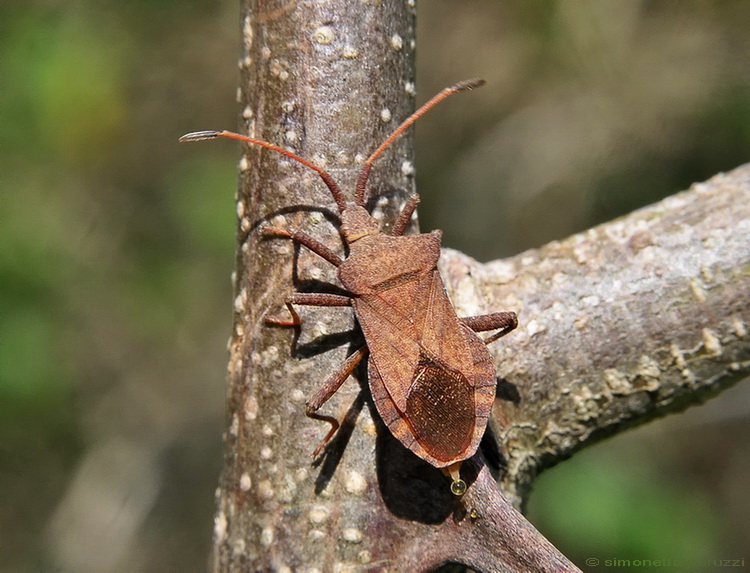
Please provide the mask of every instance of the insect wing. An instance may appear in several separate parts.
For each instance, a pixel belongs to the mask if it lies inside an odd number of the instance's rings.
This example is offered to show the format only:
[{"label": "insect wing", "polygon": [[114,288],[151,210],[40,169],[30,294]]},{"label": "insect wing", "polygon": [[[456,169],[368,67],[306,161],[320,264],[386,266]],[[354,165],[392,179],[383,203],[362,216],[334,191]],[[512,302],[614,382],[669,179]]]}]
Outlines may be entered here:
[{"label": "insect wing", "polygon": [[494,395],[494,370],[489,353],[479,337],[460,323],[444,291],[440,275],[434,270],[413,281],[374,295],[355,299],[354,306],[370,349],[369,368],[370,386],[377,409],[390,430],[404,445],[435,466],[442,467],[466,458],[474,453],[484,431]]}]

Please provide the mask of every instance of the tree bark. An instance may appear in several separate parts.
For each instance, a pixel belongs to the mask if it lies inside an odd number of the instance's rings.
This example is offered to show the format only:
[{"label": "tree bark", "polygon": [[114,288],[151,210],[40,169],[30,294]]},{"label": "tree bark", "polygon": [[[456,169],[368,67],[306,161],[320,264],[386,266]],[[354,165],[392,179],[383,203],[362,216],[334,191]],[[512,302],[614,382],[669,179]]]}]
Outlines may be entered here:
[{"label": "tree bark", "polygon": [[[266,149],[251,147],[244,150],[237,206],[239,220],[234,327],[229,345],[228,410],[224,469],[217,495],[213,570],[429,570],[451,561],[486,571],[577,571],[505,498],[518,505],[531,480],[542,469],[597,438],[705,398],[738,379],[749,363],[748,312],[748,169],[743,169],[622,219],[508,260],[481,265],[457,252],[446,251],[440,268],[460,316],[496,310],[518,310],[522,327],[492,347],[501,377],[494,426],[481,453],[465,465],[470,491],[460,499],[450,495],[447,477],[409,452],[387,432],[371,405],[365,371],[359,369],[325,407],[326,412],[346,421],[321,459],[311,464],[310,455],[328,428],[304,416],[305,401],[361,341],[348,309],[303,308],[300,332],[265,326],[264,316],[284,316],[283,299],[295,289],[319,291],[323,283],[335,283],[335,269],[318,257],[283,240],[263,238],[260,231],[266,225],[304,231],[340,253],[335,204],[315,173]],[[326,169],[344,189],[352,191],[361,162],[414,107],[414,7],[408,2],[385,0],[375,3],[246,0],[243,4],[243,55],[240,61],[243,132],[282,145]],[[371,207],[387,229],[413,188],[411,139],[407,133],[378,161],[371,177]]]},{"label": "tree bark", "polygon": [[502,490],[519,506],[534,476],[585,445],[651,419],[701,403],[749,375],[750,356],[750,163],[626,216],[546,246],[483,265],[455,251],[443,251],[442,274],[456,306],[471,314],[486,308],[509,308],[519,312],[519,328],[505,343],[490,346],[499,365],[501,399],[495,402],[496,435],[504,456]]}]

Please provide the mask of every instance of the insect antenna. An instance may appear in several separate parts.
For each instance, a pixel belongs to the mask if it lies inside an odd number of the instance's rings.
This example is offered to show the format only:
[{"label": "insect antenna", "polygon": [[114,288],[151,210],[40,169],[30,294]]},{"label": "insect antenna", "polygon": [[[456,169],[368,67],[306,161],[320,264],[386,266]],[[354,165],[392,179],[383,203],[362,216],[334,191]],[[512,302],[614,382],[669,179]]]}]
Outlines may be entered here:
[{"label": "insect antenna", "polygon": [[394,131],[369,157],[365,162],[357,180],[355,194],[355,201],[359,206],[364,206],[366,199],[366,185],[374,162],[389,145],[394,141],[420,117],[433,107],[451,95],[459,92],[473,89],[482,86],[485,82],[483,79],[475,78],[460,82],[444,89],[423,105],[410,116],[400,125]]},{"label": "insect antenna", "polygon": [[338,185],[326,171],[292,152],[286,149],[271,143],[228,131],[198,131],[186,134],[179,138],[179,142],[192,142],[221,137],[238,140],[243,142],[258,145],[270,149],[279,153],[296,161],[318,173],[324,183],[330,191],[337,206],[340,213],[344,210],[347,201],[343,193]]}]

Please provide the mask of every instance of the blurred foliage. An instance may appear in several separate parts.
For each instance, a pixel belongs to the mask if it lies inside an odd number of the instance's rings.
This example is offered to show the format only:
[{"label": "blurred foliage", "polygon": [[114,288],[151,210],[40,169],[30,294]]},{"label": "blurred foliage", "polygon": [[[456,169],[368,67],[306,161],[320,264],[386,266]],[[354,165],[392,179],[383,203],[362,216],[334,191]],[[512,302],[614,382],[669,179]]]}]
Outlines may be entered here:
[{"label": "blurred foliage", "polygon": [[714,556],[721,545],[719,535],[722,530],[719,513],[711,505],[709,496],[697,487],[689,487],[682,483],[673,484],[665,482],[662,475],[649,465],[649,452],[640,455],[637,464],[619,460],[608,443],[582,452],[569,463],[564,464],[542,476],[531,499],[529,517],[538,527],[557,542],[576,563],[585,564],[587,558],[612,559],[670,559],[684,563],[697,564]]},{"label": "blurred foliage", "polygon": [[[177,146],[177,137],[188,130],[234,126],[239,7],[230,2],[5,0],[0,6],[0,355],[0,570],[203,570],[210,544],[214,490],[221,462],[226,337],[230,329],[236,151],[231,145]],[[741,0],[694,2],[614,0],[573,2],[473,0],[419,3],[419,100],[464,77],[485,76],[488,87],[445,104],[418,128],[420,211],[424,228],[444,228],[447,244],[483,258],[511,254],[617,216],[750,159],[750,6]],[[731,400],[702,418],[690,410],[673,432],[642,430],[580,454],[542,478],[530,503],[534,520],[571,556],[605,555],[730,556],[748,547],[748,497],[742,476],[747,475],[748,399],[739,387]],[[651,465],[655,452],[670,462]]]}]

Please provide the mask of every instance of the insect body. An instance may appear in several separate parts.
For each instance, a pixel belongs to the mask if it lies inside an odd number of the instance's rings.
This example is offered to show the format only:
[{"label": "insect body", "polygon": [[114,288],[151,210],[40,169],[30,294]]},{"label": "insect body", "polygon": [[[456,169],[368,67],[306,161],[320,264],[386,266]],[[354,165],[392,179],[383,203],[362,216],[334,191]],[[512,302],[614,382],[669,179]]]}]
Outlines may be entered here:
[{"label": "insect body", "polygon": [[[459,474],[460,463],[474,454],[485,431],[495,394],[496,376],[492,360],[486,345],[517,327],[515,312],[501,312],[459,319],[447,297],[437,266],[440,253],[441,231],[404,237],[404,232],[418,203],[416,194],[408,199],[389,236],[381,233],[377,222],[365,208],[367,181],[374,161],[388,145],[430,108],[453,93],[481,85],[482,80],[470,80],[445,89],[424,105],[398,127],[393,133],[365,162],[357,182],[354,200],[347,199],[338,186],[326,172],[291,152],[272,144],[230,132],[196,132],[182,136],[181,141],[193,141],[217,137],[227,137],[270,148],[316,171],[329,189],[339,209],[342,235],[350,255],[344,260],[314,238],[302,233],[273,228],[264,229],[264,235],[291,238],[338,267],[338,278],[349,294],[295,293],[286,300],[292,320],[266,319],[267,323],[288,326],[300,324],[299,318],[292,305],[333,306],[352,306],[367,344],[355,351],[307,402],[306,415],[329,422],[332,428],[314,454],[318,453],[338,429],[338,420],[316,412],[338,389],[369,352],[368,371],[370,389],[378,412],[395,437],[422,459],[451,474],[453,494],[462,495],[467,487]],[[475,333],[484,331],[497,331],[484,341]]]},{"label": "insect body", "polygon": [[485,345],[470,328],[461,324],[445,294],[442,280],[436,268],[440,252],[440,232],[395,238],[378,234],[362,237],[350,245],[350,255],[339,268],[339,279],[353,295],[352,303],[370,352],[368,368],[371,391],[379,413],[394,435],[419,456],[437,467],[445,467],[465,459],[473,454],[484,431],[495,392],[495,371]]}]

